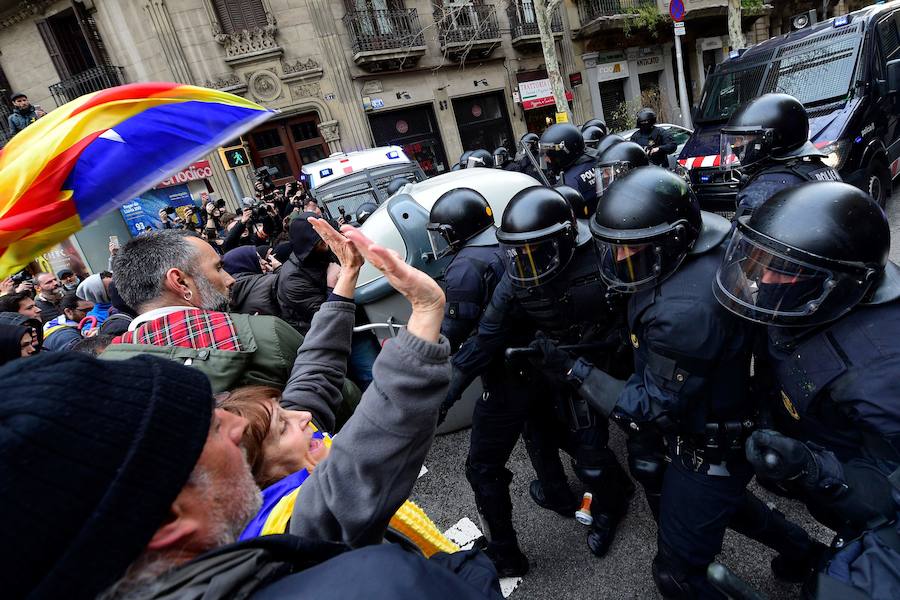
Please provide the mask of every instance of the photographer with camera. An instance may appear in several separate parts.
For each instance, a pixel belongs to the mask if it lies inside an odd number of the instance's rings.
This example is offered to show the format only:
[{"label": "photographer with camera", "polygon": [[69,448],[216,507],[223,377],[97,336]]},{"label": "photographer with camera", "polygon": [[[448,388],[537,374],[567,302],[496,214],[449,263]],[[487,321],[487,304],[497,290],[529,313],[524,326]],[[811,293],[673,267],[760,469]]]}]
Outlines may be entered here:
[{"label": "photographer with camera", "polygon": [[160,229],[181,229],[185,228],[182,219],[179,217],[175,208],[171,206],[167,206],[164,208],[159,210],[158,214],[160,221]]},{"label": "photographer with camera", "polygon": [[242,203],[242,211],[240,217],[229,224],[222,247],[224,252],[246,245],[256,246],[261,245],[268,245],[274,234],[277,235],[276,229],[280,229],[280,222],[273,217],[277,216],[274,207],[249,198],[243,198]]}]

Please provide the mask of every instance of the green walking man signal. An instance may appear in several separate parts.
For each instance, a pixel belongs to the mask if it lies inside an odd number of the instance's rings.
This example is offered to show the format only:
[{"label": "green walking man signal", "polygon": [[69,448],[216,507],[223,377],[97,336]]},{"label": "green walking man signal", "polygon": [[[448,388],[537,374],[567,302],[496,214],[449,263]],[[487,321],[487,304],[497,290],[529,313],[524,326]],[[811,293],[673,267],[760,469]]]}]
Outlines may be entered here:
[{"label": "green walking man signal", "polygon": [[226,170],[230,170],[239,167],[251,165],[247,150],[244,146],[234,146],[232,147],[221,148],[219,151],[224,166]]}]

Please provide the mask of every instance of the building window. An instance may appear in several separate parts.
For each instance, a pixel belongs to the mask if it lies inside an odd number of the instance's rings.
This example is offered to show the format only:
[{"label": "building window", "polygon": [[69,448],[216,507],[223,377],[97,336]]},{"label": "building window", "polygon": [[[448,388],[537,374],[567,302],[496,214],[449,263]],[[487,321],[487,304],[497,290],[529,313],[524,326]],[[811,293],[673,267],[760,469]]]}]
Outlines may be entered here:
[{"label": "building window", "polygon": [[318,128],[319,118],[314,112],[291,118],[267,123],[250,132],[248,136],[254,165],[258,167],[263,165],[277,168],[277,173],[273,178],[275,185],[282,185],[297,178],[303,165],[325,158],[330,154],[328,147]]},{"label": "building window", "polygon": [[267,24],[267,15],[262,0],[212,0],[213,8],[223,33],[228,34],[238,33],[245,30],[250,31],[264,28]]}]

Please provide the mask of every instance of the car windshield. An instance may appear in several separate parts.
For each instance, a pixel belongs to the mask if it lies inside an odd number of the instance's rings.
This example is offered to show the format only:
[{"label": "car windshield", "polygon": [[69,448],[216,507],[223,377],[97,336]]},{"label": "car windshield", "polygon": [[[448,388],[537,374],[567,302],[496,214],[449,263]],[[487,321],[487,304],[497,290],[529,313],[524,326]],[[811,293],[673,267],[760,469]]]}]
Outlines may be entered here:
[{"label": "car windshield", "polygon": [[794,96],[807,107],[847,98],[852,85],[858,47],[862,38],[849,30],[823,36],[814,43],[807,40],[779,49],[771,63],[752,65],[745,69],[713,74],[708,82],[700,113],[701,120],[712,121],[728,119],[737,107],[760,95],[771,92],[784,93]]}]

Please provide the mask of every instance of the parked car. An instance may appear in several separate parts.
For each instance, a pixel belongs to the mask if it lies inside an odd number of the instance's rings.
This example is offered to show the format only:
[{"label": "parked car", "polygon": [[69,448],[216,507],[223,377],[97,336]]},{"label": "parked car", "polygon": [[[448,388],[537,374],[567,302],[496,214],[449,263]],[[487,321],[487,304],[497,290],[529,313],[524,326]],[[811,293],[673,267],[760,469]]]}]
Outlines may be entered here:
[{"label": "parked car", "polygon": [[[656,125],[666,131],[674,140],[677,145],[676,150],[668,156],[669,169],[675,171],[677,166],[677,159],[685,144],[692,134],[692,130],[678,125],[667,123],[660,123]],[[616,134],[628,141],[638,130],[636,127]]]},{"label": "parked car", "polygon": [[706,81],[698,107],[694,111],[694,132],[679,154],[679,163],[688,169],[690,181],[704,209],[722,212],[734,211],[737,184],[719,164],[720,131],[737,108],[760,95],[771,92],[788,93],[803,103],[810,115],[810,140],[827,155],[825,162],[837,170],[844,180],[868,192],[881,206],[885,206],[900,165],[900,107],[900,1],[875,5],[764,41],[719,64]]}]

